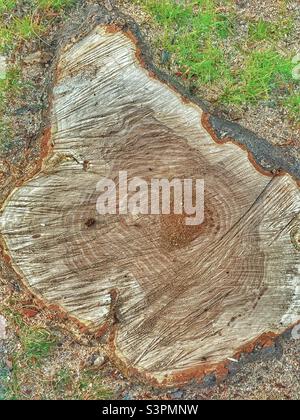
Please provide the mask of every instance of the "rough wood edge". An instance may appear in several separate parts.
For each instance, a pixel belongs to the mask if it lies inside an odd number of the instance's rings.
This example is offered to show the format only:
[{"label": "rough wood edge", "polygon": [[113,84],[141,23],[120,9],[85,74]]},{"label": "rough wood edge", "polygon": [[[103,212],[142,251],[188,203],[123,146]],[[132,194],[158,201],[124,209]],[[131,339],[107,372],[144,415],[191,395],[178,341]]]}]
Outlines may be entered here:
[{"label": "rough wood edge", "polygon": [[[41,309],[47,309],[56,313],[58,319],[67,319],[79,328],[80,333],[98,338],[108,333],[107,353],[110,359],[119,369],[124,374],[139,381],[144,380],[157,387],[170,387],[176,385],[182,385],[194,380],[201,382],[207,375],[214,373],[219,381],[223,379],[228,375],[229,360],[213,364],[207,364],[197,368],[191,368],[166,377],[161,383],[150,375],[135,368],[129,367],[121,356],[116,353],[115,338],[117,331],[117,323],[109,320],[95,333],[76,318],[67,313],[61,306],[48,303],[28,285],[13,262],[3,238],[0,236],[0,253],[4,261],[12,268],[22,285],[34,298]],[[267,170],[257,162],[254,151],[250,150],[241,142],[231,137],[220,137],[214,128],[211,118],[217,118],[208,113],[204,102],[190,95],[183,86],[173,81],[166,75],[156,68],[149,60],[149,55],[143,52],[143,42],[137,24],[132,22],[124,26],[113,23],[104,25],[109,33],[122,32],[136,45],[136,57],[141,66],[147,70],[150,77],[162,82],[181,97],[183,103],[197,106],[203,109],[202,124],[216,143],[221,144],[232,143],[239,147],[247,153],[249,161],[262,175],[270,177],[288,175],[300,186],[300,177],[282,169]],[[41,148],[40,157],[33,171],[19,180],[16,186],[6,198],[0,209],[1,213],[6,203],[14,192],[34,177],[42,172],[44,161],[52,155],[51,128],[47,127],[41,137]],[[300,321],[278,333],[270,332],[264,334],[238,349],[233,357],[239,360],[242,354],[252,353],[256,347],[271,347],[278,338],[295,326],[300,325]],[[241,131],[245,131],[247,135],[256,135],[237,125]],[[55,70],[54,83],[58,76],[57,68]],[[270,154],[275,146],[269,145]],[[113,318],[113,304],[110,314]]]}]

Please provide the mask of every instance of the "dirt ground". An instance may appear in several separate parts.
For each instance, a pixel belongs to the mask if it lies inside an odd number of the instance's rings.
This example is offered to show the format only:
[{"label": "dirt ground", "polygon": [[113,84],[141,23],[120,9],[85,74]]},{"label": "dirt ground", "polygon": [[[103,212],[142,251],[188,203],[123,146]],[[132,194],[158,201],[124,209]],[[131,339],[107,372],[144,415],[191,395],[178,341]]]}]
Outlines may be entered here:
[{"label": "dirt ground", "polygon": [[[300,399],[300,341],[293,338],[290,331],[280,338],[270,347],[256,350],[252,354],[243,356],[240,361],[231,361],[229,365],[229,376],[217,379],[214,375],[209,376],[201,383],[191,383],[184,386],[165,390],[157,389],[147,384],[139,383],[138,378],[126,379],[118,369],[106,358],[102,343],[95,339],[81,334],[77,327],[51,310],[40,307],[37,301],[24,289],[16,275],[2,257],[0,263],[0,312],[7,323],[5,334],[0,335],[0,399],[7,399],[7,388],[11,399],[68,399],[72,398],[81,399],[109,398],[118,399],[188,399],[281,400]],[[8,144],[0,162],[0,188],[2,204],[15,186],[37,167],[41,150],[41,136],[49,121],[49,108],[51,104],[51,91],[57,51],[67,41],[76,42],[75,32],[82,35],[97,22],[97,14],[102,13],[96,1],[79,2],[72,15],[63,20],[57,19],[49,29],[46,42],[39,38],[21,44],[18,52],[11,55],[10,60],[20,65],[26,85],[23,95],[10,102],[8,113],[13,123],[15,135],[13,143]],[[39,366],[33,360],[15,360],[23,355],[22,340],[19,313],[26,326],[46,328],[55,336],[56,345]],[[279,130],[282,134],[275,142],[282,142],[291,128],[278,122],[282,120],[275,111],[269,115],[268,124],[263,124],[259,116],[262,111],[259,107],[255,112],[245,113],[241,122],[247,127],[274,140],[272,130],[278,134]],[[127,2],[118,1],[118,6],[141,24],[145,34],[145,16]],[[68,371],[71,376],[63,381],[61,377],[62,370]],[[110,9],[112,2],[102,1],[100,3]],[[93,392],[96,386],[100,389],[98,395]],[[262,2],[253,2],[259,9]],[[299,132],[294,139],[299,143]],[[85,383],[80,379],[85,376]]]}]

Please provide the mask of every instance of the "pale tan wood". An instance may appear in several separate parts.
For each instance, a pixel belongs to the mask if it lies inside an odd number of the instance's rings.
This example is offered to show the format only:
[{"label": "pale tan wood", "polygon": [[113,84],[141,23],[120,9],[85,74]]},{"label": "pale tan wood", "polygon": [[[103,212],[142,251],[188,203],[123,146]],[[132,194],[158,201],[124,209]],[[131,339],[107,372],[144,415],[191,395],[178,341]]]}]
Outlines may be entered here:
[{"label": "pale tan wood", "polygon": [[[121,32],[112,33],[101,26],[87,37],[61,53],[56,84],[53,92],[52,133],[53,151],[45,161],[41,172],[11,194],[5,205],[1,217],[1,231],[14,266],[31,290],[49,303],[58,305],[93,331],[97,330],[113,317],[115,322],[115,355],[127,365],[160,381],[186,370],[214,364],[234,355],[236,350],[269,331],[280,333],[288,326],[300,320],[300,294],[299,251],[295,241],[300,223],[300,190],[290,176],[270,177],[259,172],[248,159],[247,153],[233,144],[217,145],[201,124],[202,111],[196,105],[184,103],[179,94],[149,75],[138,61],[134,42]],[[187,228],[177,216],[101,216],[96,213],[96,185],[101,177],[117,178],[120,169],[127,170],[131,177],[181,177],[204,178],[206,183],[206,222],[200,227]]]}]

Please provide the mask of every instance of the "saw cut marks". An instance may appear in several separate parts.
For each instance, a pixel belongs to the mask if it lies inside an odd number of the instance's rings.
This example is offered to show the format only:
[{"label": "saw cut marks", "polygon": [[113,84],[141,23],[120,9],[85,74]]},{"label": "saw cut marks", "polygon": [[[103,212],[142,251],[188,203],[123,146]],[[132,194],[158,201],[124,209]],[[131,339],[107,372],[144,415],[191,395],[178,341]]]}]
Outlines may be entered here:
[{"label": "saw cut marks", "polygon": [[[273,177],[263,174],[249,161],[247,153],[233,144],[217,144],[201,124],[202,110],[195,105],[186,103],[178,93],[149,74],[139,61],[133,38],[122,32],[99,26],[90,35],[61,52],[53,95],[51,141],[54,145],[39,174],[26,182],[11,195],[4,206],[1,217],[1,233],[14,267],[30,290],[49,304],[57,305],[95,333],[107,327],[110,332],[109,355],[129,371],[136,372],[160,383],[209,371],[266,332],[279,333],[300,320],[300,294],[299,249],[295,244],[300,227],[300,190],[290,176]],[[154,178],[188,178],[205,180],[205,222],[198,226],[186,226],[181,215],[99,215],[96,210],[97,184],[102,177],[118,180],[119,170],[128,172],[128,178],[139,177],[149,181]]]}]

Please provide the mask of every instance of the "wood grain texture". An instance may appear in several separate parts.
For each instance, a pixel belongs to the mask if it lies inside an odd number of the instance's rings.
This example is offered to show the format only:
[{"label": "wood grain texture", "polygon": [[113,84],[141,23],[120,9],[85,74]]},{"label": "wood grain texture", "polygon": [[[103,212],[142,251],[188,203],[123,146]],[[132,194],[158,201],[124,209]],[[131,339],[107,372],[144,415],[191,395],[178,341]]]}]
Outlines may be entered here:
[{"label": "wood grain texture", "polygon": [[[6,248],[16,269],[33,292],[47,302],[59,306],[95,333],[107,326],[111,331],[108,351],[125,366],[161,383],[167,378],[172,380],[187,372],[216,365],[269,330],[277,334],[300,319],[300,286],[299,255],[300,199],[299,188],[289,175],[274,177],[261,174],[248,159],[247,153],[233,144],[217,144],[201,124],[202,112],[196,105],[184,102],[179,94],[150,75],[139,62],[133,40],[121,32],[99,27],[87,37],[66,49],[60,55],[53,97],[51,137],[53,149],[44,162],[41,172],[12,193],[2,210],[0,225]],[[187,228],[179,216],[122,216],[116,215],[102,216],[96,213],[96,186],[101,177],[117,179],[119,170],[128,170],[129,178],[137,176],[149,180],[154,177],[177,178],[204,178],[206,184],[205,224]]]}]

